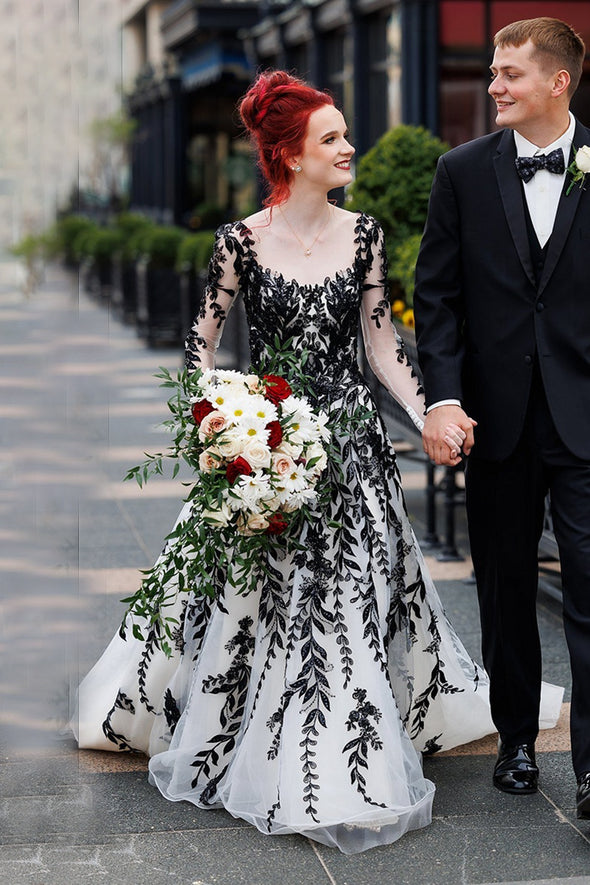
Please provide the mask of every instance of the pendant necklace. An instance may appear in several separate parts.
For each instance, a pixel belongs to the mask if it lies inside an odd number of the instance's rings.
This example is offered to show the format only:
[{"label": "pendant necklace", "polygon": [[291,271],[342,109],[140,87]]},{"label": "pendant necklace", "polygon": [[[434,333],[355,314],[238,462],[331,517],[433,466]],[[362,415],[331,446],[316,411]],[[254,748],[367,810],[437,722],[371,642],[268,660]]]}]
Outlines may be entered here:
[{"label": "pendant necklace", "polygon": [[291,232],[303,249],[303,253],[305,257],[310,257],[312,253],[312,250],[319,238],[326,228],[332,217],[331,208],[328,203],[328,214],[327,219],[318,232],[310,246],[307,247],[292,227],[284,213],[281,206],[279,206],[280,213]]}]

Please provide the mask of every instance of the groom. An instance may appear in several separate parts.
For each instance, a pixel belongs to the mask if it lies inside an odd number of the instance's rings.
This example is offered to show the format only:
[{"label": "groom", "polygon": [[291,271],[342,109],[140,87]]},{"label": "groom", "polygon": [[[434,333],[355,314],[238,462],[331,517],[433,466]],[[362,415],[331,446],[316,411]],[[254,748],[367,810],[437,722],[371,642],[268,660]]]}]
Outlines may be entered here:
[{"label": "groom", "polygon": [[509,24],[496,35],[489,93],[496,104],[499,131],[452,150],[439,159],[416,275],[415,304],[418,350],[424,377],[428,411],[424,431],[424,451],[438,464],[452,463],[444,439],[446,425],[453,421],[467,432],[463,453],[470,454],[466,475],[469,534],[480,603],[483,660],[490,679],[491,711],[501,739],[492,782],[501,790],[519,795],[536,791],[538,775],[534,744],[537,736],[541,679],[541,654],[536,615],[537,549],[542,528],[545,496],[550,491],[554,530],[559,545],[563,586],[564,622],[572,670],[571,736],[573,763],[578,782],[576,799],[578,818],[590,818],[590,179],[565,171],[581,146],[590,145],[590,132],[571,116],[568,105],[580,79],[585,50],[583,42],[567,24],[549,17]]}]

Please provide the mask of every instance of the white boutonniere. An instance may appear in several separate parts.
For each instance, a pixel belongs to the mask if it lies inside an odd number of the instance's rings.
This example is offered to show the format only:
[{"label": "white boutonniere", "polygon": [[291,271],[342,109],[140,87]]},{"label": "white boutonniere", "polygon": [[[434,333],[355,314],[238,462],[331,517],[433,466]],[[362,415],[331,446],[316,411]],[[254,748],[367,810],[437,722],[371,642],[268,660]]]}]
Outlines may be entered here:
[{"label": "white boutonniere", "polygon": [[569,194],[575,184],[579,183],[580,188],[584,189],[585,183],[585,178],[586,174],[590,173],[590,146],[584,145],[577,150],[574,159],[571,164],[567,167],[567,171],[572,177],[565,195]]}]

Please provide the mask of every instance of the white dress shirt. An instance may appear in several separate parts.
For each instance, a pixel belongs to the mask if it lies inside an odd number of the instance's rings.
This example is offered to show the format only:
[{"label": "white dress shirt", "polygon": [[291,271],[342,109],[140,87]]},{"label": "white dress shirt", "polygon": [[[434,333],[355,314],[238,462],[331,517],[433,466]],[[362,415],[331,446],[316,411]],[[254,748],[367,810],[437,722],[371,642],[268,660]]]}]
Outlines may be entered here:
[{"label": "white dress shirt", "polygon": [[[539,168],[530,181],[522,184],[531,220],[541,247],[545,246],[552,232],[560,197],[563,189],[566,172],[560,175]],[[569,116],[570,122],[567,130],[555,141],[546,147],[540,148],[526,139],[515,130],[514,134],[517,156],[534,156],[538,154],[548,154],[558,148],[562,148],[566,169],[569,164],[569,158],[575,131],[576,121],[570,111]],[[427,412],[444,405],[462,405],[457,399],[440,400],[428,407]]]},{"label": "white dress shirt", "polygon": [[[566,173],[559,175],[540,168],[529,182],[522,182],[525,197],[531,220],[541,247],[545,246],[552,232],[559,201],[563,188]],[[518,157],[542,154],[546,155],[559,148],[563,151],[566,169],[569,163],[569,158],[575,130],[576,120],[570,112],[570,123],[566,132],[555,141],[546,147],[540,148],[526,139],[518,132],[514,131],[515,144]]]}]

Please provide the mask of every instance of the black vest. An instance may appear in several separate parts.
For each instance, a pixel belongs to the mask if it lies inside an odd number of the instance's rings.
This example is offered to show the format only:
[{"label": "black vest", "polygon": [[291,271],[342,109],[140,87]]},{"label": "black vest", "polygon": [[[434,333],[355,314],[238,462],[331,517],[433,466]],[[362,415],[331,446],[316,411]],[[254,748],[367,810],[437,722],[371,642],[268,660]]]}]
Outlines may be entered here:
[{"label": "black vest", "polygon": [[550,237],[543,248],[541,247],[531,219],[523,187],[522,199],[523,199],[530,253],[537,286],[538,287],[542,274],[550,240]]}]

